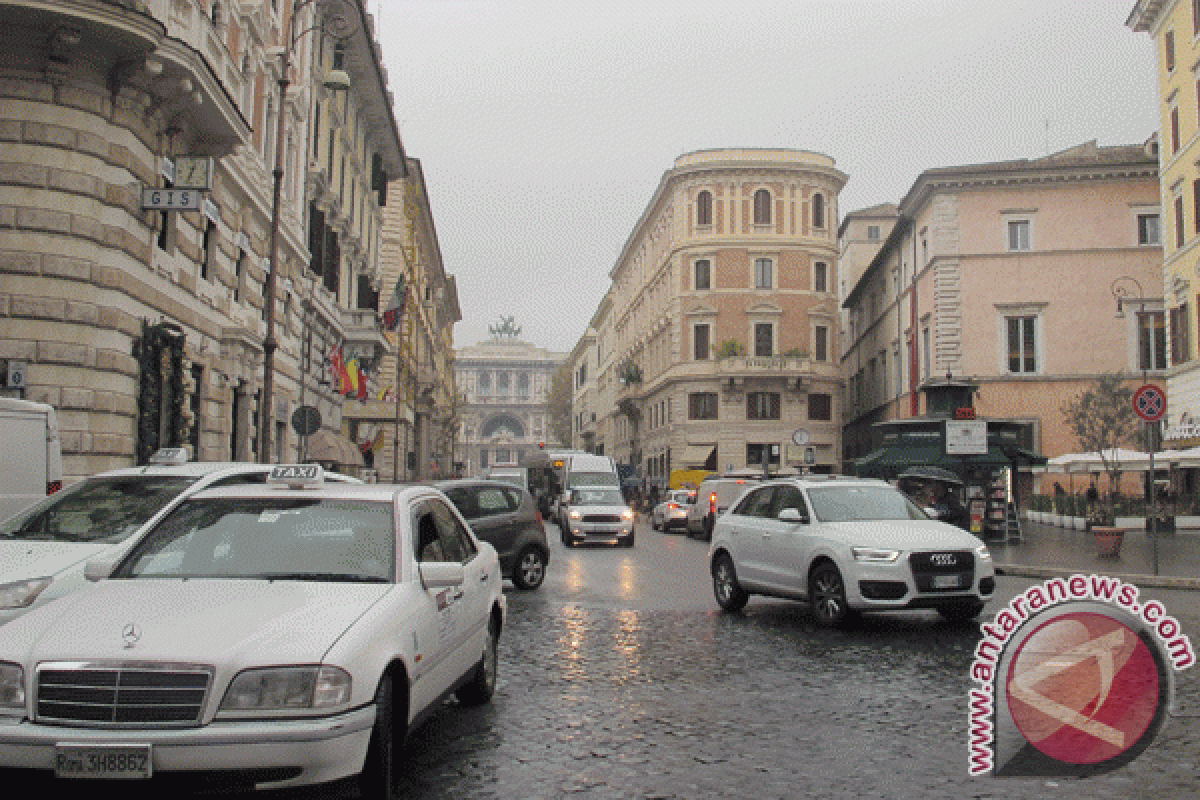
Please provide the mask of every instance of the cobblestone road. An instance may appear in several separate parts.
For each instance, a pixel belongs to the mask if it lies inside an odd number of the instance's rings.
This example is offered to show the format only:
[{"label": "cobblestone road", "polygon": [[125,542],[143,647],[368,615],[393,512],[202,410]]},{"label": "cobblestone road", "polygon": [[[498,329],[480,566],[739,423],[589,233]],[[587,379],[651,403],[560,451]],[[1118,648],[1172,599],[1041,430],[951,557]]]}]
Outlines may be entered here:
[{"label": "cobblestone road", "polygon": [[[510,621],[501,641],[501,680],[494,703],[476,710],[449,705],[412,736],[410,762],[398,796],[421,798],[948,798],[1193,798],[1200,794],[1200,719],[1173,718],[1150,750],[1121,771],[1085,781],[970,779],[966,771],[967,670],[978,635],[976,626],[948,624],[931,612],[870,617],[849,632],[819,630],[799,605],[754,598],[743,615],[720,614],[711,598],[703,567],[706,544],[646,530],[633,550],[565,550],[554,540],[550,578],[538,593],[509,592]],[[1147,592],[1162,599],[1196,641],[1196,592]],[[1200,714],[1200,695],[1193,670],[1180,674],[1179,707],[1187,714]],[[678,610],[671,610],[645,580],[675,586]],[[1033,581],[1002,577],[1000,592],[1005,601]]]}]

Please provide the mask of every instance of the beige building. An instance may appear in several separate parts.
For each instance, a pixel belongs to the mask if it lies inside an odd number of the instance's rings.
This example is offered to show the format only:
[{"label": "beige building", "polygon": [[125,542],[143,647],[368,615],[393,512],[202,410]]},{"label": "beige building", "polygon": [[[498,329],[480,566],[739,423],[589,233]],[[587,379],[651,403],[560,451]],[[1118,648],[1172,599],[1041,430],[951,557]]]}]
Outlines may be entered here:
[{"label": "beige building", "polygon": [[831,472],[840,464],[840,378],[837,354],[837,196],[847,178],[828,156],[804,151],[777,149],[721,149],[684,154],[664,176],[611,271],[612,285],[572,363],[576,373],[586,364],[586,374],[576,385],[576,398],[589,404],[575,410],[580,441],[637,468],[642,479],[662,483],[678,468],[736,469],[763,463],[803,465],[806,449],[788,449],[795,430],[807,432],[810,467]]},{"label": "beige building", "polygon": [[[1156,380],[1165,376],[1167,343],[1159,276],[1157,160],[1152,141],[1146,145],[1099,147],[1093,141],[1041,159],[931,169],[921,174],[900,203],[895,223],[845,298],[846,342],[841,361],[846,378],[844,442],[846,466],[872,450],[871,423],[922,415],[920,386],[950,375],[981,384],[974,408],[982,416],[1026,422],[1023,447],[1048,457],[1079,449],[1063,421],[1062,407],[1100,374],[1121,371],[1139,382],[1141,369]],[[1137,301],[1125,304],[1123,319],[1115,318],[1118,293]],[[842,237],[858,234],[846,227]]]},{"label": "beige building", "polygon": [[490,328],[492,339],[458,349],[455,360],[456,380],[462,395],[462,429],[458,457],[465,474],[478,475],[491,466],[524,464],[529,454],[544,446],[553,449],[561,444],[555,440],[548,420],[546,403],[554,372],[564,360],[565,354],[539,347],[519,338],[520,329],[510,317]]},{"label": "beige building", "polygon": [[[0,6],[0,141],[0,367],[25,369],[26,386],[7,390],[58,408],[67,477],[144,462],[158,446],[191,445],[199,459],[258,459],[264,399],[267,276],[271,266],[274,166],[280,164],[273,365],[267,460],[318,459],[350,470],[360,463],[360,444],[345,437],[344,398],[334,392],[328,363],[333,350],[342,345],[373,364],[396,347],[379,334],[379,298],[387,273],[381,258],[381,232],[388,180],[406,176],[406,164],[371,18],[362,0],[340,3],[342,39],[327,35],[315,12],[328,4],[267,0],[232,3],[167,0],[54,4],[16,0]],[[314,435],[301,438],[288,423],[301,405],[317,408],[323,423]],[[189,204],[182,210],[143,206],[143,188],[163,190],[151,198]],[[286,59],[288,91],[280,104],[279,79]],[[199,197],[177,191],[197,186]]]},{"label": "beige building", "polygon": [[1168,396],[1168,417],[1164,425],[1164,440],[1167,447],[1186,448],[1200,445],[1200,359],[1197,349],[1200,275],[1200,67],[1200,0],[1137,0],[1126,24],[1135,31],[1148,33],[1154,39],[1158,77],[1157,95],[1161,118],[1159,202],[1164,210],[1162,225],[1162,291],[1166,304],[1170,347],[1166,388]]}]

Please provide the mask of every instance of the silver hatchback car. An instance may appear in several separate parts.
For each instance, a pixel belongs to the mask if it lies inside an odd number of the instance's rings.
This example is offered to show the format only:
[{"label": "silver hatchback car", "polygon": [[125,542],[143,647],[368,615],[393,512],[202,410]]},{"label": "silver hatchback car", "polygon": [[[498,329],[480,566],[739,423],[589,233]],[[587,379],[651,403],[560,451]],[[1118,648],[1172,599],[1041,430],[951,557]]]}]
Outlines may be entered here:
[{"label": "silver hatchback car", "polygon": [[633,547],[635,542],[634,522],[636,516],[617,487],[596,486],[573,489],[561,529],[562,542],[569,547],[580,542],[620,544],[626,547]]}]

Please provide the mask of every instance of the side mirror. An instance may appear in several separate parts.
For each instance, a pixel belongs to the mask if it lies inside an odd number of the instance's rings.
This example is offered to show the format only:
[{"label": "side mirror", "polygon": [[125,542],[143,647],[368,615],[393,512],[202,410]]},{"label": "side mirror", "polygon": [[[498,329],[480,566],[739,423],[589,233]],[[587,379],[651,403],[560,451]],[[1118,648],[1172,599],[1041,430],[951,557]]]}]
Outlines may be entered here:
[{"label": "side mirror", "polygon": [[786,508],[781,510],[777,517],[780,521],[799,524],[808,524],[810,520],[807,514],[802,514],[797,508]]},{"label": "side mirror", "polygon": [[86,562],[84,570],[84,577],[91,582],[98,582],[102,580],[108,579],[115,568],[117,563],[116,559],[109,557],[100,557]]},{"label": "side mirror", "polygon": [[465,580],[465,573],[463,565],[457,562],[434,562],[419,562],[418,566],[424,587],[428,589],[434,589],[461,586]]}]

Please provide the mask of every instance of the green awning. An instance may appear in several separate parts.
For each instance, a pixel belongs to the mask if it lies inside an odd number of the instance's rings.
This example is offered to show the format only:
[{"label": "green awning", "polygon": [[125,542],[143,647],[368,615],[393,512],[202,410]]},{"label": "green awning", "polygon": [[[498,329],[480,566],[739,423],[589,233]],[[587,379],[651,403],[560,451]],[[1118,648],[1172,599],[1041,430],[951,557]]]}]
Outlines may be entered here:
[{"label": "green awning", "polygon": [[941,446],[931,445],[895,446],[877,449],[855,462],[855,472],[858,476],[891,478],[903,470],[916,466],[936,466],[960,473],[963,468],[980,467],[998,469],[1012,466],[1014,461],[1019,465],[1037,466],[1046,464],[1046,458],[1017,447],[1002,448],[998,445],[990,445],[987,454],[967,456],[948,456]]}]

